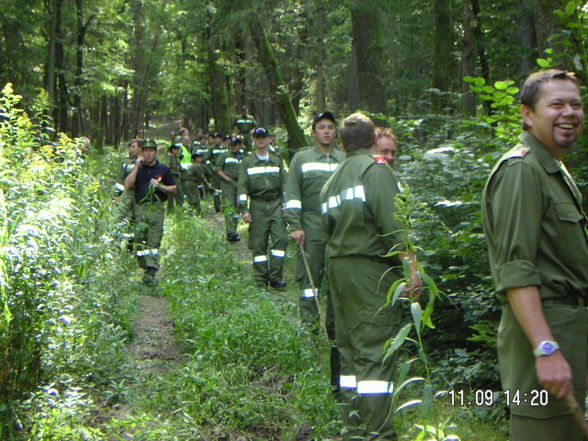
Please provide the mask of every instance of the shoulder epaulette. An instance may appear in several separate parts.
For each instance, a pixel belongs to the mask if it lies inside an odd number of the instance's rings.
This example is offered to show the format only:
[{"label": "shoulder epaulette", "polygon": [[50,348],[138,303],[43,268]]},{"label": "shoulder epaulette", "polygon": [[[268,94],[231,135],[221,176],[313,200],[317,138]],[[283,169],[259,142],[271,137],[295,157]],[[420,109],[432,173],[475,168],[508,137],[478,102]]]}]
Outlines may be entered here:
[{"label": "shoulder epaulette", "polygon": [[518,145],[505,154],[502,159],[522,158],[523,157],[529,152],[529,147],[521,145]]},{"label": "shoulder epaulette", "polygon": [[375,158],[374,159],[377,164],[387,164],[387,161],[381,156],[377,155],[373,157]]}]

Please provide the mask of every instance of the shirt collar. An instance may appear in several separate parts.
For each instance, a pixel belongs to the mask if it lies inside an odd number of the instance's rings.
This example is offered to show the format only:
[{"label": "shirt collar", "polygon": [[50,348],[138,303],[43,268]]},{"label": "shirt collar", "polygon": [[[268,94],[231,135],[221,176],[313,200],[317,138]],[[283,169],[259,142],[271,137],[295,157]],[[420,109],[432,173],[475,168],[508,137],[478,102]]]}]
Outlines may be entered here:
[{"label": "shirt collar", "polygon": [[543,167],[549,174],[553,174],[561,171],[560,162],[552,156],[548,149],[528,131],[523,131],[519,137],[519,140],[525,145],[529,146],[534,153],[537,157],[540,163]]},{"label": "shirt collar", "polygon": [[330,154],[328,155],[321,149],[316,144],[314,147],[315,153],[318,159],[326,158],[327,156],[331,159],[338,162],[338,160],[333,153],[334,153],[335,149],[334,146],[331,150]]}]

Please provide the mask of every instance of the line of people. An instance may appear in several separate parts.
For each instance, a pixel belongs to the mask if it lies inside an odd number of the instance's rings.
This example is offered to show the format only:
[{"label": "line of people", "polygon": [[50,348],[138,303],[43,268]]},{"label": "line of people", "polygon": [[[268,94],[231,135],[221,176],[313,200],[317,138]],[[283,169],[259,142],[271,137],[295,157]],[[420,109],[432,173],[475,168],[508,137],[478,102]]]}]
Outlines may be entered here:
[{"label": "line of people", "polygon": [[[396,139],[390,130],[377,131],[369,118],[359,114],[352,115],[343,122],[341,130],[342,150],[337,147],[337,122],[332,112],[322,112],[315,117],[312,124],[313,145],[297,151],[287,168],[282,157],[270,149],[271,135],[264,127],[255,128],[251,133],[253,151],[249,152],[240,136],[229,138],[228,149],[219,133],[212,134],[210,146],[206,147],[200,140],[190,146],[185,132],[175,139],[168,150],[167,165],[157,162],[157,144],[153,141],[133,140],[129,145],[129,159],[122,164],[119,184],[121,204],[133,213],[131,221],[134,226],[134,250],[141,266],[145,271],[144,282],[152,284],[159,266],[159,248],[163,231],[165,204],[171,209],[185,198],[198,212],[200,199],[207,191],[221,194],[228,242],[240,240],[237,230],[239,218],[249,225],[248,246],[252,252],[252,266],[259,286],[282,290],[288,287],[283,277],[283,267],[289,237],[297,247],[296,280],[299,286],[299,305],[301,321],[312,333],[318,333],[320,318],[319,296],[327,297],[327,336],[333,343],[331,350],[331,383],[345,405],[345,422],[349,436],[377,431],[385,439],[393,433],[385,411],[393,392],[391,380],[394,360],[383,361],[384,343],[398,331],[399,311],[385,309],[387,285],[380,283],[383,273],[390,281],[400,274],[388,269],[402,266],[399,257],[383,258],[392,250],[403,246],[397,234],[398,226],[393,220],[394,195],[401,190],[391,167],[396,157]],[[412,288],[418,289],[418,280],[414,279]]]}]

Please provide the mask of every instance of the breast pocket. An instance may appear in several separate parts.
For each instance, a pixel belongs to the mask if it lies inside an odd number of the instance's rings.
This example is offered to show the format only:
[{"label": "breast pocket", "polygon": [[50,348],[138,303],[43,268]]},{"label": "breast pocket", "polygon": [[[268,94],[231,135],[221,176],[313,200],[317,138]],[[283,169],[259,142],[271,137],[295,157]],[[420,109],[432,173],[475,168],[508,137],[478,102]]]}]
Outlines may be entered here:
[{"label": "breast pocket", "polygon": [[568,264],[576,265],[580,262],[574,262],[579,255],[587,255],[584,253],[578,253],[580,247],[587,247],[583,223],[584,216],[574,203],[565,202],[556,204],[555,209],[558,222],[556,228],[557,246],[560,250],[559,257]]}]

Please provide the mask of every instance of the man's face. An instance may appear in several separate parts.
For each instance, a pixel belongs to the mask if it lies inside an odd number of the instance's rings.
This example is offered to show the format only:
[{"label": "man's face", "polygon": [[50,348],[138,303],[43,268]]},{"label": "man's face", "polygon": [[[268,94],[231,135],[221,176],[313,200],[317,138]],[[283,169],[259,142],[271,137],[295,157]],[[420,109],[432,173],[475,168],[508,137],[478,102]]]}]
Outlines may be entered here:
[{"label": "man's face", "polygon": [[524,104],[521,108],[521,113],[530,133],[534,135],[539,141],[553,152],[571,147],[582,132],[584,120],[584,115],[580,90],[572,80],[552,79],[541,84],[539,88],[539,98],[533,110]]},{"label": "man's face", "polygon": [[390,166],[394,165],[396,159],[397,153],[397,146],[394,140],[386,136],[381,136],[378,140],[377,144],[378,150],[378,154],[384,158]]},{"label": "man's face", "polygon": [[235,153],[239,151],[241,147],[241,144],[234,144],[233,146],[233,143],[230,147],[232,152]]},{"label": "man's face", "polygon": [[189,146],[191,141],[189,134],[183,134],[181,140],[182,138],[182,142],[185,146]]},{"label": "man's face", "polygon": [[135,159],[139,156],[140,150],[139,145],[137,141],[133,141],[128,147],[128,157],[131,159]]},{"label": "man's face", "polygon": [[316,123],[315,127],[312,132],[312,134],[317,142],[321,145],[326,147],[330,145],[333,141],[335,137],[336,132],[336,128],[333,122],[328,119],[322,119]]},{"label": "man's face", "polygon": [[213,137],[212,140],[213,144],[216,146],[220,145],[221,144],[223,140],[222,137]]},{"label": "man's face", "polygon": [[155,161],[157,154],[157,149],[151,148],[146,148],[142,149],[142,155],[145,160],[146,164],[151,164]]},{"label": "man's face", "polygon": [[266,148],[269,142],[269,137],[254,137],[253,140],[253,142],[257,149],[258,148]]}]

